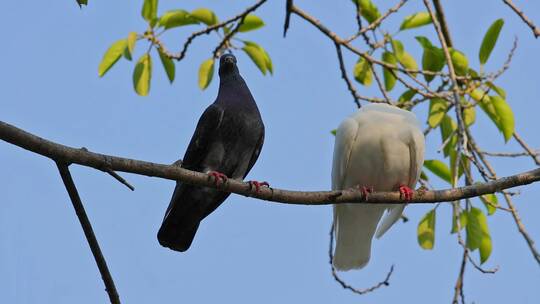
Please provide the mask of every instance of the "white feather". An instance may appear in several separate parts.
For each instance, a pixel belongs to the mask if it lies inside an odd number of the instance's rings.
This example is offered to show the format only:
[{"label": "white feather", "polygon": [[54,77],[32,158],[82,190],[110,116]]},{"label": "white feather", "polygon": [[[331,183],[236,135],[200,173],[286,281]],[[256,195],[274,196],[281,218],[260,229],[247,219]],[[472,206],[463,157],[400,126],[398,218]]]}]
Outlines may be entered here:
[{"label": "white feather", "polygon": [[[396,191],[401,184],[413,188],[418,180],[423,163],[424,147],[424,137],[419,124],[414,114],[396,107],[384,104],[369,104],[343,121],[337,130],[332,171],[332,190],[346,189],[358,186],[372,187],[376,191]],[[375,205],[341,204],[334,206],[334,220],[336,239],[336,247],[334,255],[334,266],[339,270],[347,270],[364,267],[368,263],[371,253],[371,243],[374,235],[380,238],[400,217],[406,205],[387,205],[383,204]],[[376,229],[385,210],[387,214],[378,229]]]}]

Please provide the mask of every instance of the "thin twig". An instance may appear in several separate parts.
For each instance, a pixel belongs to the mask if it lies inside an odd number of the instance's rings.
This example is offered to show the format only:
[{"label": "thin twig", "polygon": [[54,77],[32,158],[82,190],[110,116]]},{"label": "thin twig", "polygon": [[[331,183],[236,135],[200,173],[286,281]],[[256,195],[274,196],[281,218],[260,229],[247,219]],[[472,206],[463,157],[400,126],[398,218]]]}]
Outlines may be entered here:
[{"label": "thin twig", "polygon": [[516,131],[515,133],[514,131],[513,136],[516,140],[523,148],[528,154],[530,156],[531,156],[535,163],[535,164],[540,166],[540,159],[538,158],[538,154],[533,151],[521,137]]},{"label": "thin twig", "polygon": [[289,27],[290,21],[291,12],[291,8],[293,4],[293,0],[286,0],[286,9],[284,25],[283,37],[286,37],[287,32]]},{"label": "thin twig", "polygon": [[118,181],[127,187],[132,191],[136,190],[135,189],[130,183],[121,176],[114,171],[110,169],[105,169],[106,172]]},{"label": "thin twig", "polygon": [[459,272],[458,277],[455,284],[454,291],[454,295],[453,299],[452,304],[458,304],[458,302],[461,297],[461,302],[464,304],[465,302],[463,289],[465,268],[468,255],[468,251],[466,247],[463,251],[463,255]]},{"label": "thin twig", "polygon": [[464,293],[463,289],[464,281],[465,268],[467,259],[469,252],[468,248],[464,244],[461,234],[461,228],[462,230],[460,216],[462,211],[460,206],[457,202],[453,202],[453,214],[454,222],[456,223],[458,243],[462,245],[463,251],[463,255],[460,268],[456,282],[454,288],[454,294],[452,304],[457,304],[460,296],[463,304],[464,302]]},{"label": "thin twig", "polygon": [[102,253],[92,227],[85,210],[71,175],[67,164],[59,162],[57,162],[57,166],[64,184],[68,193],[89,245],[103,280],[111,303],[116,304],[121,302],[113,280],[104,257]]},{"label": "thin twig", "polygon": [[371,63],[393,70],[398,71],[405,73],[409,73],[413,74],[417,73],[425,75],[444,76],[448,77],[448,74],[442,72],[438,72],[423,70],[403,68],[399,66],[394,64],[390,64],[383,61],[377,59],[366,52],[363,52],[348,43],[343,39],[335,33],[331,31],[325,26],[317,19],[302,10],[295,5],[293,5],[291,11],[295,14],[299,16],[313,25],[320,31],[334,42],[339,44],[355,54],[362,57]]},{"label": "thin twig", "polygon": [[509,194],[505,192],[502,192],[508,207],[510,210],[519,231],[522,235],[526,241],[534,258],[540,266],[540,252],[536,249],[534,240],[530,236],[525,227]]},{"label": "thin twig", "polygon": [[[348,43],[360,36],[371,30],[375,30],[386,18],[392,14],[397,12],[408,0],[401,0],[400,2],[393,7],[389,9],[386,13],[382,15],[377,19],[371,23],[366,27],[359,26],[359,31],[350,37],[344,40],[347,44]],[[357,8],[357,15],[359,10]],[[359,23],[358,20],[357,23]]]},{"label": "thin twig", "polygon": [[525,22],[531,29],[536,39],[540,36],[540,29],[525,15],[523,11],[516,7],[512,1],[510,0],[503,0],[503,2],[507,5]]},{"label": "thin twig", "polygon": [[447,24],[443,8],[439,0],[433,0],[434,5],[437,16],[437,19],[442,26],[441,27],[442,32],[446,42],[447,46],[451,48],[453,45],[449,30],[447,26],[443,26]]},{"label": "thin twig", "polygon": [[502,67],[497,71],[491,75],[487,76],[488,81],[494,82],[492,81],[494,81],[503,74],[509,69],[514,55],[518,45],[519,38],[516,35],[514,38],[513,44]]},{"label": "thin twig", "polygon": [[484,269],[473,260],[469,253],[468,258],[468,259],[471,264],[476,269],[480,272],[484,274],[494,274],[499,271],[499,266],[496,266],[492,269]]},{"label": "thin twig", "polygon": [[216,31],[246,16],[257,9],[268,0],[260,0],[253,5],[247,8],[241,13],[227,20],[198,31],[192,33],[187,39],[184,43],[182,50],[178,53],[173,53],[168,50],[165,46],[156,36],[150,33],[144,37],[149,39],[152,43],[158,45],[162,52],[170,58],[175,60],[180,61],[184,58],[190,45],[197,37],[205,34],[209,34],[214,31]]},{"label": "thin twig", "polygon": [[370,68],[378,86],[380,91],[384,97],[386,103],[391,104],[396,104],[396,102],[393,102],[390,97],[389,97],[385,88],[373,65],[371,64],[369,64],[369,68]]},{"label": "thin twig", "polygon": [[341,75],[344,81],[346,82],[348,90],[349,90],[354,100],[354,101],[358,108],[361,108],[361,103],[360,105],[358,94],[351,80],[349,79],[344,63],[341,47],[338,43],[335,43],[336,50],[338,58]]},{"label": "thin twig", "polygon": [[329,262],[331,267],[332,275],[337,282],[345,289],[347,289],[357,294],[361,295],[372,292],[379,288],[383,286],[389,286],[389,281],[394,269],[394,265],[392,265],[384,280],[368,288],[360,289],[351,286],[341,279],[337,273],[337,271],[333,264],[333,260],[334,228],[334,224],[332,224],[330,231],[330,238],[328,256],[329,254]]},{"label": "thin twig", "polygon": [[[464,149],[466,149],[466,142],[467,138],[465,132],[465,125],[463,119],[460,99],[459,94],[459,86],[451,57],[447,40],[451,43],[450,35],[448,30],[448,26],[444,23],[444,19],[438,20],[434,13],[428,0],[423,0],[424,3],[431,17],[445,56],[452,84],[452,88],[456,115],[458,127],[458,136],[456,156],[456,160],[453,168],[454,172],[458,172],[458,169],[461,162],[461,155]],[[453,186],[456,186],[459,177],[457,173],[452,181]],[[443,11],[439,4],[440,15],[444,16]],[[448,38],[445,37],[445,31]]]},{"label": "thin twig", "polygon": [[[497,157],[516,157],[529,156],[532,154],[528,152],[494,152],[482,151],[479,153],[481,153],[488,156]],[[538,150],[533,150],[532,153],[535,157],[536,156],[540,155],[540,151],[537,149]]]},{"label": "thin twig", "polygon": [[243,23],[244,19],[243,17],[229,33],[224,36],[224,37],[215,49],[214,48],[213,54],[213,58],[218,58],[221,54],[221,52],[223,48],[227,49],[230,45],[230,40],[238,31]]},{"label": "thin twig", "polygon": [[358,29],[358,33],[363,37],[364,41],[371,49],[376,49],[375,44],[371,42],[371,40],[364,30],[364,32],[362,32],[363,25],[362,27],[362,24],[361,9],[359,5],[358,1],[353,1],[355,6],[355,11],[356,11],[355,15],[357,23]]}]

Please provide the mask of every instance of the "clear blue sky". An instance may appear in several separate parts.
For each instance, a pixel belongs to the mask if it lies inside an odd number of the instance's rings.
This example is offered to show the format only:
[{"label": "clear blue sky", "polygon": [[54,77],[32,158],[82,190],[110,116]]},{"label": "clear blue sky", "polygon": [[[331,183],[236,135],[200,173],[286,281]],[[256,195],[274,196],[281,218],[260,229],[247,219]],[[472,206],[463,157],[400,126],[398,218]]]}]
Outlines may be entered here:
[{"label": "clear blue sky", "polygon": [[[450,207],[439,207],[434,251],[422,251],[416,243],[416,223],[431,206],[409,206],[405,212],[412,221],[397,224],[382,240],[374,242],[372,260],[365,269],[343,275],[352,285],[366,287],[383,278],[391,264],[396,264],[391,286],[360,298],[341,288],[330,276],[327,253],[331,207],[283,206],[232,195],[225,204],[203,222],[191,249],[183,255],[160,247],[155,238],[175,182],[123,174],[137,189],[133,193],[102,172],[72,165],[73,175],[124,303],[391,303],[402,302],[431,303],[450,302],[462,252],[450,233]],[[0,26],[4,31],[1,55],[0,91],[1,119],[46,138],[75,147],[86,147],[93,151],[169,164],[182,156],[202,111],[216,97],[217,81],[204,92],[197,89],[197,68],[219,41],[212,35],[195,40],[185,60],[177,65],[177,80],[171,86],[156,59],[150,97],[139,97],[133,91],[131,81],[133,64],[122,60],[101,80],[96,71],[103,53],[113,41],[126,36],[128,32],[145,30],[140,14],[141,1],[93,1],[81,11],[73,1],[5,1]],[[339,73],[333,44],[302,20],[293,16],[288,38],[281,37],[285,1],[271,1],[257,12],[268,24],[263,29],[243,36],[264,45],[274,60],[275,76],[264,77],[243,53],[238,55],[240,69],[258,102],[266,127],[266,141],[261,155],[249,178],[269,181],[274,187],[303,190],[329,189],[333,139],[329,131],[356,109]],[[54,162],[0,141],[0,303],[104,303],[108,300],[101,279]],[[538,122],[540,88],[538,84],[540,41],[534,39],[529,29],[500,1],[459,1],[444,1],[455,45],[470,57],[471,66],[478,67],[477,51],[486,28],[500,16],[507,21],[487,69],[497,69],[503,63],[515,34],[521,38],[512,67],[497,83],[505,88],[517,119],[517,129],[533,147],[539,147]],[[471,268],[466,271],[465,288],[467,303],[540,303],[540,270],[509,215],[499,212],[489,218],[494,248],[486,267],[501,266],[496,275],[483,275]],[[297,1],[299,5],[345,37],[355,29],[353,6],[349,1],[323,2]],[[524,223],[534,239],[540,242],[539,202],[540,184],[520,188],[523,194],[515,199]],[[206,1],[164,1],[159,9],[212,7],[222,19],[234,14],[254,1]],[[485,150],[518,151],[516,143],[503,144],[502,137],[484,115],[479,113],[474,132]],[[531,159],[495,160],[500,176],[534,168]],[[421,49],[412,37],[419,34],[435,37],[431,26],[399,35],[418,60]],[[409,1],[402,13],[389,19],[388,29],[397,29],[404,16],[423,9],[421,1]],[[172,49],[179,49],[191,27],[172,32],[166,39]],[[540,24],[540,5],[534,1],[517,1],[535,21]],[[439,135],[428,136],[427,158],[442,158],[436,151],[440,144]],[[396,1],[376,1],[383,11]],[[375,88],[358,88],[365,95],[377,94]],[[425,122],[425,104],[416,111]],[[356,59],[347,53],[349,71]],[[147,49],[140,44],[135,52],[140,55]],[[446,187],[432,178],[438,188]]]}]

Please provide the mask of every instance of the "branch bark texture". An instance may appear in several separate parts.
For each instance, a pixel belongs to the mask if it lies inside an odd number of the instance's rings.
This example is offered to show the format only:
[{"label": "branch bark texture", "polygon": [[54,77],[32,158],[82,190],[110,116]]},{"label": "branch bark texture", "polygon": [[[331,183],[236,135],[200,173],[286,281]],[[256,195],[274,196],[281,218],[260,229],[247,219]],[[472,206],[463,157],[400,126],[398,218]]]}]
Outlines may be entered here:
[{"label": "branch bark texture", "polygon": [[[37,136],[9,124],[0,121],[0,139],[12,144],[62,163],[71,164],[72,163],[105,171],[111,170],[180,181],[194,185],[216,188],[223,191],[252,197],[263,200],[289,204],[312,205],[324,205],[342,203],[368,203],[403,204],[399,192],[377,192],[370,194],[367,201],[360,191],[354,189],[333,191],[295,191],[263,187],[258,192],[250,184],[230,179],[224,184],[215,185],[213,179],[207,175],[202,173],[188,170],[175,165],[167,165],[91,152],[84,148],[78,149],[56,143]],[[506,189],[539,181],[540,177],[540,168],[495,180],[490,182],[457,188],[432,191],[415,191],[411,203],[429,203],[453,201],[496,192]]]}]

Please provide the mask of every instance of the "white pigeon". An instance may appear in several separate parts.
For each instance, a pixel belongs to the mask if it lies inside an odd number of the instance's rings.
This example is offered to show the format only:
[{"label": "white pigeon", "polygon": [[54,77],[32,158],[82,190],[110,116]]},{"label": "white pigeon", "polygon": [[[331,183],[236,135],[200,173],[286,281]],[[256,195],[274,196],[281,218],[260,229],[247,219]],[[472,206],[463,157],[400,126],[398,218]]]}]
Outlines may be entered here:
[{"label": "white pigeon", "polygon": [[[332,190],[339,190],[358,187],[364,191],[371,188],[375,191],[400,191],[408,200],[420,175],[424,157],[424,136],[418,121],[413,113],[387,104],[369,104],[347,118],[340,125],[336,132],[332,174]],[[376,234],[378,239],[399,219],[406,204],[334,204],[334,226],[336,245],[333,262],[336,269],[344,271],[364,267],[370,259],[372,238]],[[385,218],[376,229],[385,210],[387,211]]]}]

